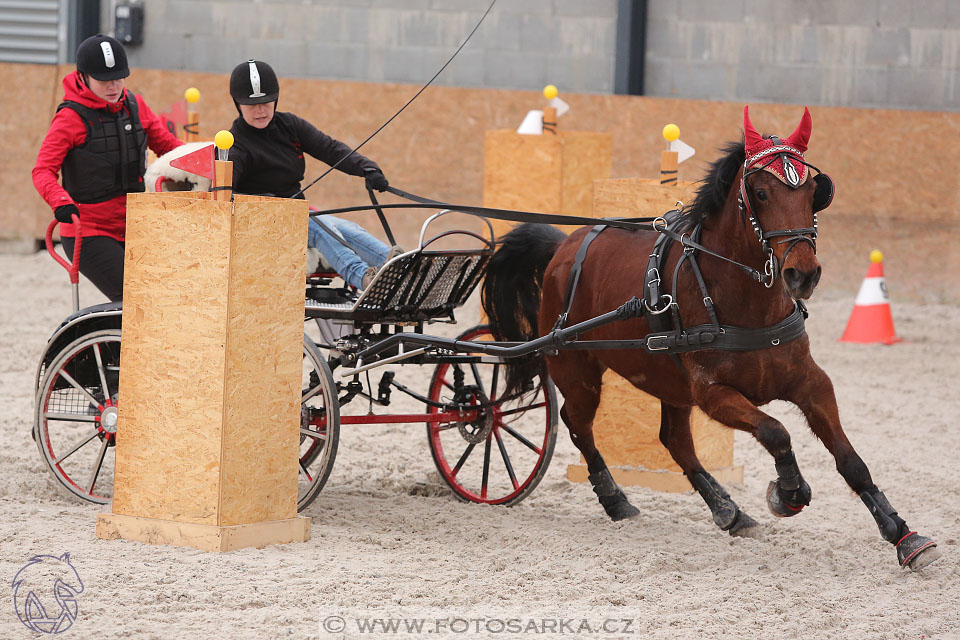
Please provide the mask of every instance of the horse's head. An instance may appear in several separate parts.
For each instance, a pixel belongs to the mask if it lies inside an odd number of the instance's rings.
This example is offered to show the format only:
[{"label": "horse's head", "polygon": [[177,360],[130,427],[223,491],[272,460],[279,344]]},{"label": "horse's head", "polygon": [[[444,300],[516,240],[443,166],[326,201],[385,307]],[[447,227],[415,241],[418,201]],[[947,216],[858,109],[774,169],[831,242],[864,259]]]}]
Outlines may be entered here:
[{"label": "horse's head", "polygon": [[[748,107],[744,111],[745,157],[740,188],[740,207],[755,234],[765,258],[765,285],[772,286],[778,275],[782,275],[784,285],[789,295],[796,299],[808,299],[820,280],[821,266],[816,256],[817,212],[829,205],[833,195],[833,184],[829,177],[805,161],[802,153],[806,151],[812,127],[810,113],[806,108],[797,129],[786,138],[760,136],[750,122]],[[811,176],[811,168],[818,174]]]}]

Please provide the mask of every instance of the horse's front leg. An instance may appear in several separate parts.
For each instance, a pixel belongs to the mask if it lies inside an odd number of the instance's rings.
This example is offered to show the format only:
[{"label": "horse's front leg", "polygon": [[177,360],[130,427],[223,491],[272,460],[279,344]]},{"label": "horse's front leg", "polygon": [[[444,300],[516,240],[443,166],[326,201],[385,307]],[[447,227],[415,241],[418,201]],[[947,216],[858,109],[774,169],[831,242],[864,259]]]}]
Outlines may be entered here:
[{"label": "horse's front leg", "polygon": [[792,517],[810,503],[812,492],[810,486],[802,477],[792,449],[790,435],[782,423],[760,410],[737,390],[723,384],[709,384],[695,389],[694,398],[704,412],[713,419],[729,426],[752,434],[774,459],[778,478],[770,483],[767,492],[767,503],[772,513],[779,517]]},{"label": "horse's front leg", "polygon": [[912,531],[873,482],[869,470],[847,438],[840,423],[838,407],[832,383],[826,373],[812,361],[800,384],[795,387],[787,399],[797,405],[805,416],[811,429],[835,458],[837,469],[854,492],[858,494],[876,521],[882,537],[896,547],[900,564],[915,570],[928,565],[941,555],[934,541]]}]

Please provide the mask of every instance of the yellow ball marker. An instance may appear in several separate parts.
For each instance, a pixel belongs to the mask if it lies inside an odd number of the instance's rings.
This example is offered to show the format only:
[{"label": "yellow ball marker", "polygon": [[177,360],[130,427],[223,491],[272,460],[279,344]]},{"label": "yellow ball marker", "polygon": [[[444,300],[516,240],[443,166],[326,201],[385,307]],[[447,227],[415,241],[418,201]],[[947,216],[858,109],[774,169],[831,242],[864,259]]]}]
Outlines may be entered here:
[{"label": "yellow ball marker", "polygon": [[883,253],[879,250],[875,250],[877,249],[871,251],[870,255],[870,259],[872,263],[881,263],[883,260]]},{"label": "yellow ball marker", "polygon": [[679,127],[675,124],[671,123],[664,126],[662,132],[663,138],[669,142],[679,139],[680,133]]},{"label": "yellow ball marker", "polygon": [[184,96],[187,102],[192,104],[198,102],[200,98],[200,93],[198,89],[194,87],[190,87],[185,91]]},{"label": "yellow ball marker", "polygon": [[543,91],[543,95],[546,99],[551,100],[558,96],[558,90],[555,85],[549,84],[544,87]]},{"label": "yellow ball marker", "polygon": [[214,142],[218,149],[225,150],[230,149],[234,143],[234,136],[229,130],[219,130],[214,137]]}]

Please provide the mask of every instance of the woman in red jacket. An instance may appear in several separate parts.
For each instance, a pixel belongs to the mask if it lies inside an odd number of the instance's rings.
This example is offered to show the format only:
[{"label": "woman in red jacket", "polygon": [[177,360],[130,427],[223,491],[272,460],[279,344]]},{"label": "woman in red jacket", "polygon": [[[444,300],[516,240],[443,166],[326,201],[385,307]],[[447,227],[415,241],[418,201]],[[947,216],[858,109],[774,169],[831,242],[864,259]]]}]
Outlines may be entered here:
[{"label": "woman in red jacket", "polygon": [[[83,241],[79,270],[111,301],[122,300],[126,204],[126,193],[143,191],[147,147],[161,155],[182,144],[168,130],[142,99],[124,88],[124,78],[130,75],[125,52],[118,40],[99,34],[85,40],[77,50],[77,70],[63,78],[64,98],[42,143],[32,175],[35,187],[61,223],[60,234],[65,251],[72,259],[75,243],[72,216],[78,216],[82,224]],[[58,174],[62,174],[62,186],[58,182]]]}]

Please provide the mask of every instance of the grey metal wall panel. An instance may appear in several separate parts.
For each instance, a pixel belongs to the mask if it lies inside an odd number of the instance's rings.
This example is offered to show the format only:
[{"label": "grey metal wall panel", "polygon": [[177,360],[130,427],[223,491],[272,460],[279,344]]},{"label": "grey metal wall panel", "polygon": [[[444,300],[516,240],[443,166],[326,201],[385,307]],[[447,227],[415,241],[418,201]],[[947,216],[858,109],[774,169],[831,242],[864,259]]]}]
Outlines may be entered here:
[{"label": "grey metal wall panel", "polygon": [[0,0],[0,61],[7,62],[36,63],[54,64],[58,62],[59,41],[58,36],[60,3],[56,0]]}]

